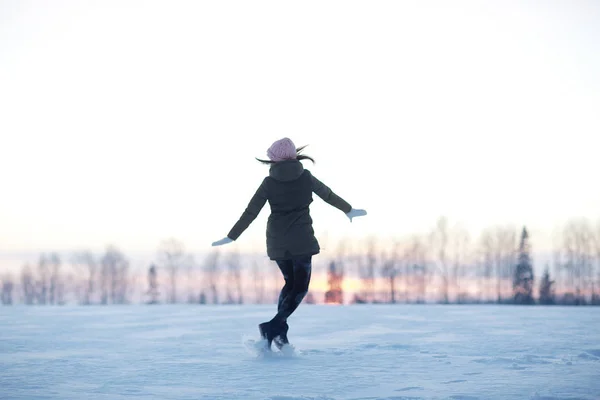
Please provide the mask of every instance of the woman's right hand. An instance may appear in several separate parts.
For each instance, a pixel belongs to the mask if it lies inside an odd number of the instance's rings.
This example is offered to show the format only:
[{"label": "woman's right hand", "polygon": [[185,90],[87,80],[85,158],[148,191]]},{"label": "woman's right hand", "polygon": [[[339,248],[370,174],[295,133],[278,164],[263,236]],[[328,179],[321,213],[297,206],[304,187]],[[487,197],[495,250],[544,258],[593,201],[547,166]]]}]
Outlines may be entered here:
[{"label": "woman's right hand", "polygon": [[350,219],[350,222],[352,222],[352,218],[360,216],[368,215],[367,214],[366,210],[360,209],[350,209],[352,210],[345,215]]}]

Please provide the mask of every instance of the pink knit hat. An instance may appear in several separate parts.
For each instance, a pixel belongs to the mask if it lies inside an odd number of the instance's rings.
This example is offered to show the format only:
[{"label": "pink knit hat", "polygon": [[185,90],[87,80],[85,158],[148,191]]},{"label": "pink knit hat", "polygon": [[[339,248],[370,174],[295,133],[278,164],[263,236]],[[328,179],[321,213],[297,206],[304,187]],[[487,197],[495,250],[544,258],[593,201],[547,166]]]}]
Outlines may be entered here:
[{"label": "pink knit hat", "polygon": [[296,159],[297,155],[296,147],[292,141],[288,138],[283,138],[273,143],[267,151],[267,155],[271,161],[277,162],[290,159]]}]

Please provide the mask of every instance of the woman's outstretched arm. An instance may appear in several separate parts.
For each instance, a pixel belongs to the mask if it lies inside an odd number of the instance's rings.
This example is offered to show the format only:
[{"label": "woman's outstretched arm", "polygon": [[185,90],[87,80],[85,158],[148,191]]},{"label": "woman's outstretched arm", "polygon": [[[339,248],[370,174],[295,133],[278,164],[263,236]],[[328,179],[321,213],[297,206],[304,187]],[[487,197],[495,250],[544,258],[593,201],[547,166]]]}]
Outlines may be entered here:
[{"label": "woman's outstretched arm", "polygon": [[351,222],[354,217],[363,216],[367,214],[365,210],[361,209],[356,209],[352,208],[350,204],[342,198],[336,194],[327,186],[311,174],[312,186],[313,191],[321,198],[326,202],[344,212]]},{"label": "woman's outstretched arm", "polygon": [[352,210],[352,206],[346,201],[335,193],[326,185],[318,179],[311,174],[312,186],[313,192],[326,202],[331,205],[337,208],[347,214]]},{"label": "woman's outstretched arm", "polygon": [[249,226],[256,218],[267,201],[266,180],[265,179],[252,197],[247,207],[239,219],[227,235],[228,238],[235,241]]}]

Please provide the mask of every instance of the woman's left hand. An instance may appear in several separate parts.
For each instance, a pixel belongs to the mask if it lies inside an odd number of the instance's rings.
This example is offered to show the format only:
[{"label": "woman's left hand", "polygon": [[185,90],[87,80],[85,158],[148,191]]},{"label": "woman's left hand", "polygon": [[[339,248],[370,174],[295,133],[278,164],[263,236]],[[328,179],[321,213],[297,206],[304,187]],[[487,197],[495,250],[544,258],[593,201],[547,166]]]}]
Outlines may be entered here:
[{"label": "woman's left hand", "polygon": [[226,244],[233,242],[233,240],[228,237],[226,237],[222,239],[214,242],[213,241],[212,246],[218,246]]}]

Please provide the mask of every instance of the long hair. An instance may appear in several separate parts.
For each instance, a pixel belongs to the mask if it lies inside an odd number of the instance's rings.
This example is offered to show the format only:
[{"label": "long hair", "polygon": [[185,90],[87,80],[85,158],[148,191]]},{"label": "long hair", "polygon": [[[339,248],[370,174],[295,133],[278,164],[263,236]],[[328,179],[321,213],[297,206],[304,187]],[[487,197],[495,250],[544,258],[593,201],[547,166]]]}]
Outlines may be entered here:
[{"label": "long hair", "polygon": [[[303,160],[309,160],[314,164],[315,164],[315,160],[311,157],[307,155],[301,154],[300,154],[307,146],[307,144],[296,149],[296,155],[297,153],[296,159],[300,161]],[[270,160],[266,160],[260,159],[255,157],[257,161],[261,162],[261,163],[269,165],[275,163],[275,161]]]}]

